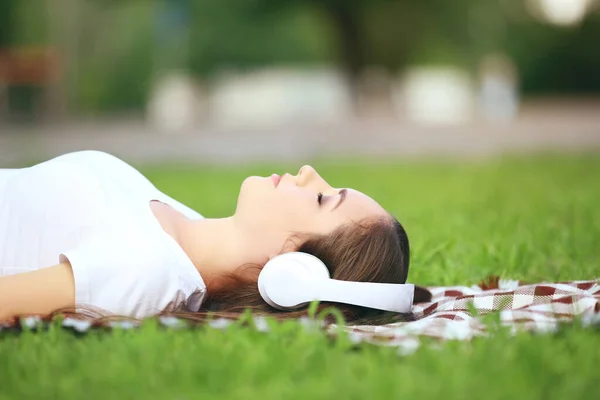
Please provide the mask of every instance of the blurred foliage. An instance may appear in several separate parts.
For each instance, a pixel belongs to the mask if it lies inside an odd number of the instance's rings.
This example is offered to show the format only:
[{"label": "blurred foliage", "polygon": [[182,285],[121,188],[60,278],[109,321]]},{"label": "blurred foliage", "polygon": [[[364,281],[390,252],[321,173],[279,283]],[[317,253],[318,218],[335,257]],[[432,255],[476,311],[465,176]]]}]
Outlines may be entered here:
[{"label": "blurred foliage", "polygon": [[600,92],[600,51],[596,41],[600,34],[599,12],[592,12],[579,27],[560,28],[539,22],[528,13],[524,0],[481,1],[477,0],[431,0],[424,2],[401,0],[301,0],[284,2],[277,0],[44,0],[1,0],[0,5],[0,46],[49,43],[61,34],[48,20],[54,18],[54,26],[72,23],[70,37],[76,37],[66,55],[69,65],[74,65],[71,100],[81,110],[99,111],[137,109],[142,108],[156,71],[166,68],[184,68],[200,78],[207,78],[224,69],[245,69],[273,65],[296,65],[337,64],[355,79],[366,65],[381,65],[394,73],[412,64],[452,64],[475,70],[483,55],[496,52],[507,52],[518,64],[525,93],[556,92]]},{"label": "blurred foliage", "polygon": [[0,47],[7,45],[11,42],[11,38],[12,34],[14,18],[12,14],[12,5],[10,1],[0,1]]}]

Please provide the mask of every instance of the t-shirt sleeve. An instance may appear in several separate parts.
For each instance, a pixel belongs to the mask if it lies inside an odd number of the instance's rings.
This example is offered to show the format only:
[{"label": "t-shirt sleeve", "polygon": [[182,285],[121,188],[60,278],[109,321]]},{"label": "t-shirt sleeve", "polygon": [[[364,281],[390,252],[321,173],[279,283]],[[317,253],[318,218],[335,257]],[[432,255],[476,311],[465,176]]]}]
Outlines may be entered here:
[{"label": "t-shirt sleeve", "polygon": [[59,254],[59,262],[68,261],[72,267],[75,285],[75,299],[77,308],[90,307],[115,315],[139,318],[155,315],[163,310],[176,307],[185,302],[189,295],[182,284],[182,278],[177,269],[170,266],[160,241],[153,243],[141,232],[124,231],[120,232],[99,233],[92,236],[77,247]]}]

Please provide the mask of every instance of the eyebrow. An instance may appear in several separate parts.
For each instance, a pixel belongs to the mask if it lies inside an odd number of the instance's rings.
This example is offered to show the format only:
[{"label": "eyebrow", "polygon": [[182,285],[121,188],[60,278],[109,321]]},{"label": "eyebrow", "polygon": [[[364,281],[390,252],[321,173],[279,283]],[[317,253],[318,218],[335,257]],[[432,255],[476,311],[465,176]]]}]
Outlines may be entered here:
[{"label": "eyebrow", "polygon": [[347,189],[343,188],[345,189],[340,190],[338,194],[340,195],[340,198],[338,202],[331,210],[332,211],[333,211],[337,208],[343,203],[346,198],[347,193]]}]

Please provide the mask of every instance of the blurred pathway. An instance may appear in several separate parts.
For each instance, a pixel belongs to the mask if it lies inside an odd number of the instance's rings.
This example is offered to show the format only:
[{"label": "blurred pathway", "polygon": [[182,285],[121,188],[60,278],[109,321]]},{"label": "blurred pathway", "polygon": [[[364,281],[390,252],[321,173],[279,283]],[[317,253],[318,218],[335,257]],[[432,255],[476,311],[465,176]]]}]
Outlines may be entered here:
[{"label": "blurred pathway", "polygon": [[506,153],[538,151],[600,151],[600,100],[593,100],[575,102],[537,102],[526,105],[518,120],[510,124],[496,125],[480,122],[454,127],[426,127],[395,120],[388,117],[366,117],[359,120],[325,126],[292,126],[261,130],[231,130],[206,127],[175,135],[167,135],[154,132],[141,122],[132,120],[83,122],[72,123],[61,126],[26,127],[0,127],[0,167],[21,165],[36,160],[46,159],[66,152],[85,149],[95,149],[109,152],[134,163],[157,162],[193,162],[222,164],[261,161],[280,161],[303,162],[315,157],[341,156],[412,157],[418,156],[477,157]]}]

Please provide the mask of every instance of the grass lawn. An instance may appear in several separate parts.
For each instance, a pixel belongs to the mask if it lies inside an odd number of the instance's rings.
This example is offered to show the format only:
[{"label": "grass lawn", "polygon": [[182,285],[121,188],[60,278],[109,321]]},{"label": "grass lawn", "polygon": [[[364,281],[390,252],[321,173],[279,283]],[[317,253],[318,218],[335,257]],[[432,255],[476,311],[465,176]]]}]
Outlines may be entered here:
[{"label": "grass lawn", "polygon": [[[519,334],[515,337],[502,333],[468,342],[449,342],[439,346],[423,346],[414,354],[400,357],[394,349],[364,345],[354,348],[344,340],[333,342],[320,333],[305,333],[293,322],[277,327],[270,335],[235,326],[226,330],[202,329],[179,331],[161,329],[151,320],[138,331],[93,332],[81,337],[55,326],[43,333],[4,334],[0,339],[0,399],[64,398],[256,399],[421,399],[600,398],[600,336],[598,329],[567,326],[550,335]],[[413,255],[409,280],[422,285],[473,284],[491,274],[532,282],[598,278],[600,274],[600,156],[553,156],[502,158],[476,162],[320,161],[312,163],[334,187],[353,187],[371,195],[400,219],[409,232]],[[166,166],[141,168],[159,188],[209,217],[226,216],[233,212],[239,186],[245,175],[295,172],[300,165],[259,165],[229,168]]]}]

